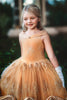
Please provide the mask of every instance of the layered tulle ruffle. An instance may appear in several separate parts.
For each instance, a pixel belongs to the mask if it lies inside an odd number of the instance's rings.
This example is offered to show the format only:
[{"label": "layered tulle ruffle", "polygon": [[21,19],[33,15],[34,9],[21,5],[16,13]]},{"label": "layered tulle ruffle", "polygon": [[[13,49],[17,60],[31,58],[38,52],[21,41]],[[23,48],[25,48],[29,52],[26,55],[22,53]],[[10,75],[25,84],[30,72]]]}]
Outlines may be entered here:
[{"label": "layered tulle ruffle", "polygon": [[50,62],[51,61],[49,61],[46,59],[30,63],[28,63],[24,61],[23,60],[21,56],[20,58],[19,58],[16,60],[4,70],[1,76],[1,90],[3,95],[12,95],[16,98],[18,99],[16,100],[24,100],[24,98],[29,97],[31,97],[35,99],[36,100],[46,100],[46,98],[48,98],[50,96],[57,96],[63,98],[65,98],[67,96],[66,91],[62,86],[61,80],[59,78],[54,68]]}]

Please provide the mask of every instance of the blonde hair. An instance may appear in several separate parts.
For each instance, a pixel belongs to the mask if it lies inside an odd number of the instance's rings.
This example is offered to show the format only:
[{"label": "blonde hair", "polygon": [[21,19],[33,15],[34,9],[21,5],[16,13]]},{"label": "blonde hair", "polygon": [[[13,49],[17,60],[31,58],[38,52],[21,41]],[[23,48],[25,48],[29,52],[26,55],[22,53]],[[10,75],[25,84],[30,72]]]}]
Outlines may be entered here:
[{"label": "blonde hair", "polygon": [[[23,20],[23,16],[25,11],[31,12],[32,13],[40,19],[40,20],[37,25],[37,27],[40,31],[41,30],[43,29],[41,21],[41,13],[39,7],[33,4],[29,4],[27,5],[23,8],[21,16],[21,20]],[[24,24],[23,22],[23,30],[24,32],[28,30],[27,29]]]}]

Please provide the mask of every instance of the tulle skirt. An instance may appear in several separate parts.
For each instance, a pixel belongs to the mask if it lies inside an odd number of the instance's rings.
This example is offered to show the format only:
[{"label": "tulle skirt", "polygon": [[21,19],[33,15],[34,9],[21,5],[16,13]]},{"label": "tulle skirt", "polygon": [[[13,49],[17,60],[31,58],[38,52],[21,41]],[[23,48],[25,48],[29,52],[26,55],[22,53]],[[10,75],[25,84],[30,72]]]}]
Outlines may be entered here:
[{"label": "tulle skirt", "polygon": [[3,72],[1,76],[1,91],[2,95],[12,95],[18,100],[23,100],[27,97],[31,97],[35,100],[45,100],[50,96],[57,96],[63,98],[63,99],[67,97],[67,93],[65,88],[63,88],[62,83],[55,70],[51,63],[48,59],[42,59],[39,61],[37,61],[29,63],[25,61],[24,62],[21,56],[20,58],[19,58],[11,63]]}]

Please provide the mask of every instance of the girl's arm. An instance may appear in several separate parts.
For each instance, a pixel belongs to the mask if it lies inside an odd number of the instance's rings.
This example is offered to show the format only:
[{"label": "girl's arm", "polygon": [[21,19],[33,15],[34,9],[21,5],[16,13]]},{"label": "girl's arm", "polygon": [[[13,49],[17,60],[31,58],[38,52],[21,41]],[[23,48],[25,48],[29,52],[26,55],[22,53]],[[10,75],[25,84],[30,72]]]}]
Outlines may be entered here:
[{"label": "girl's arm", "polygon": [[46,33],[45,36],[44,41],[45,49],[47,53],[48,57],[55,68],[58,66],[59,66],[59,64],[53,50],[50,39],[49,35]]},{"label": "girl's arm", "polygon": [[22,55],[22,45],[21,42],[22,44],[21,39],[21,33],[19,33],[19,40],[21,52],[21,57]]},{"label": "girl's arm", "polygon": [[44,41],[45,49],[49,58],[55,69],[58,75],[62,82],[63,87],[65,87],[64,78],[62,71],[61,65],[60,67],[57,59],[54,53],[51,43],[49,35],[46,33],[45,36]]}]

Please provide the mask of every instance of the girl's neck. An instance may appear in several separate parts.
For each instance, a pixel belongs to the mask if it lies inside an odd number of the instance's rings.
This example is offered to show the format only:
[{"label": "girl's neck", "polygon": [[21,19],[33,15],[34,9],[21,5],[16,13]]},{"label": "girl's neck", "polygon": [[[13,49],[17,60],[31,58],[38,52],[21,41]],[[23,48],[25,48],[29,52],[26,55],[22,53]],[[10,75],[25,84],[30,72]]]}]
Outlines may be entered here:
[{"label": "girl's neck", "polygon": [[40,30],[36,28],[34,29],[30,30],[32,29],[28,29],[26,33],[33,34],[35,34],[39,32]]}]

